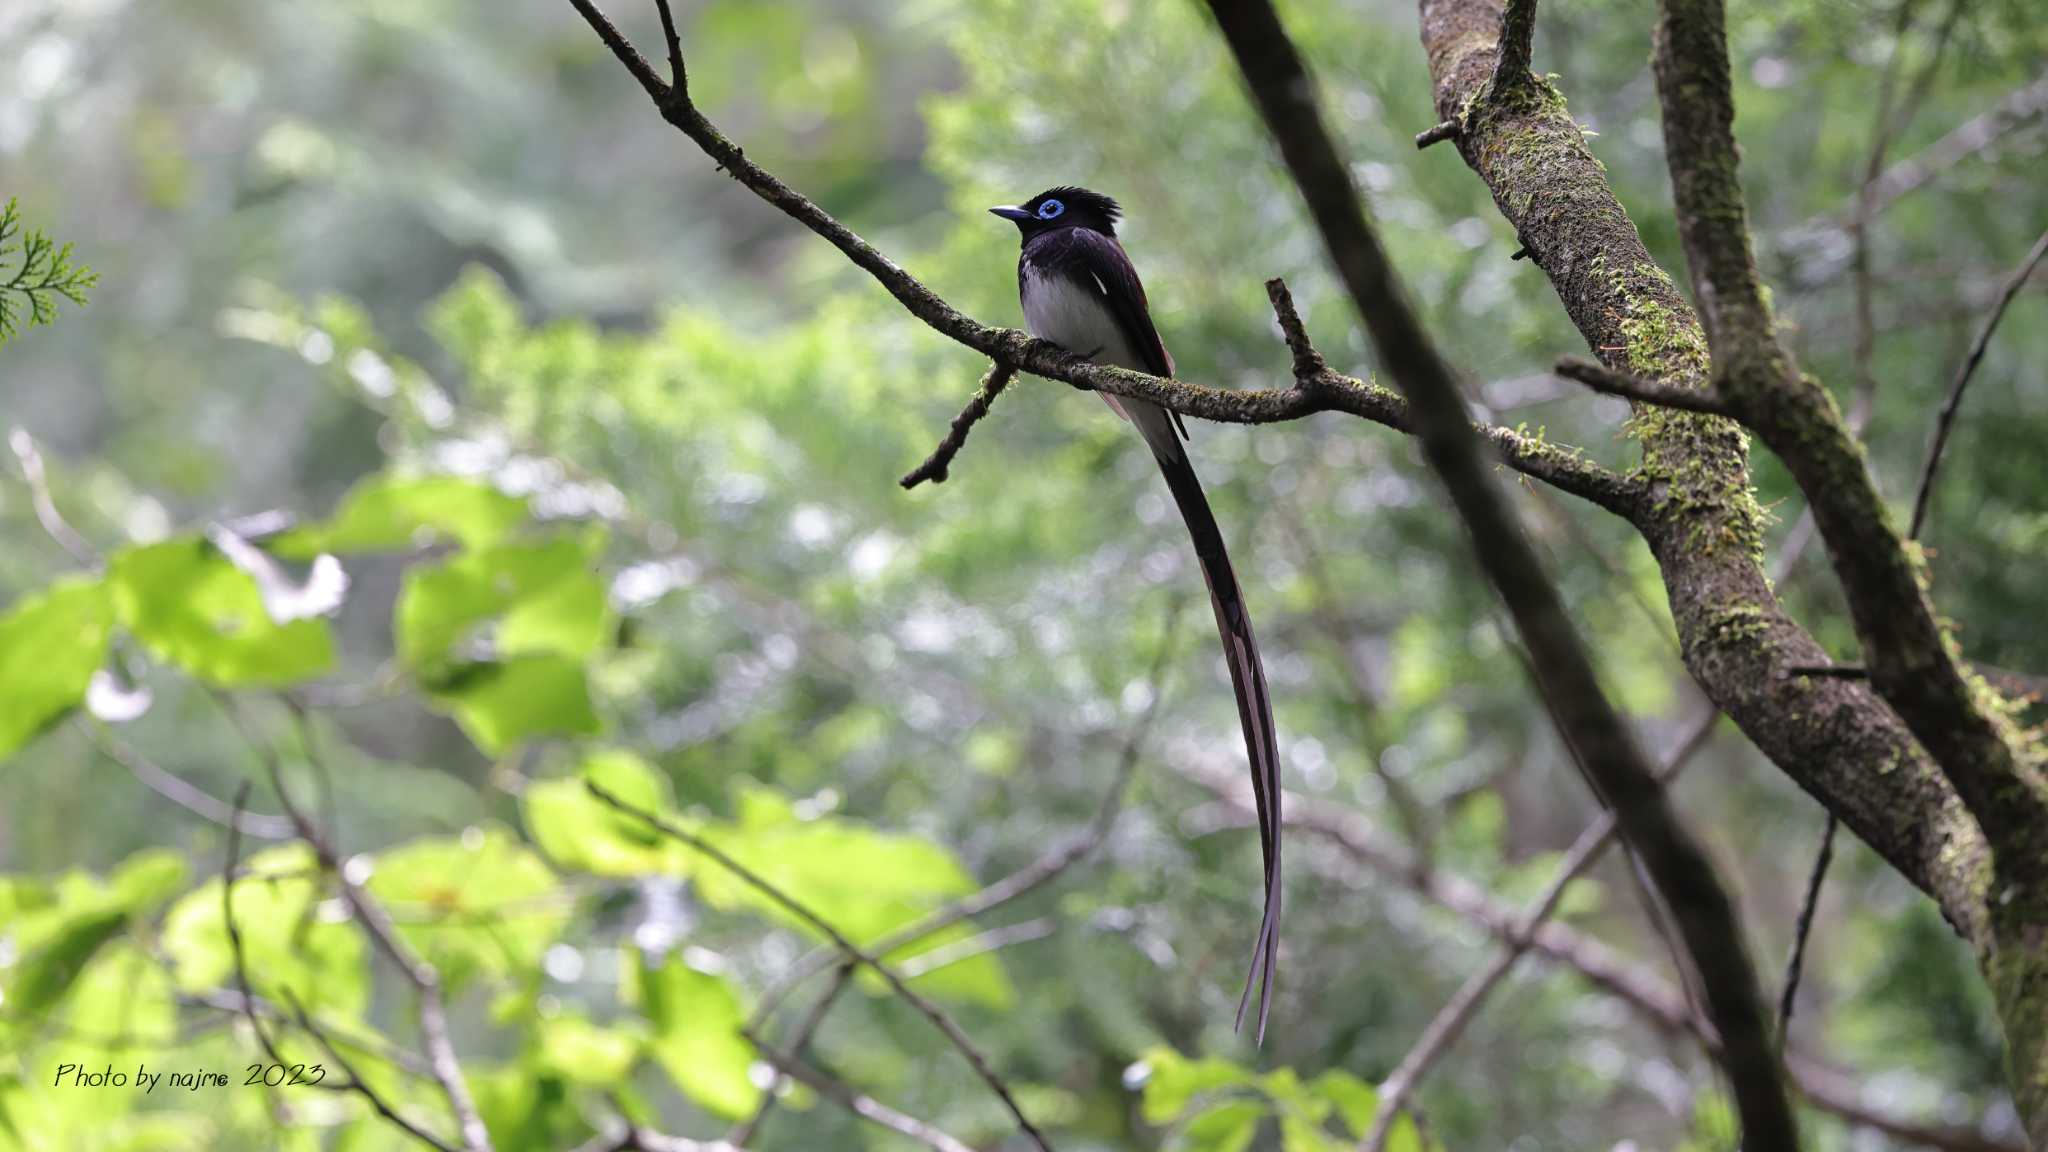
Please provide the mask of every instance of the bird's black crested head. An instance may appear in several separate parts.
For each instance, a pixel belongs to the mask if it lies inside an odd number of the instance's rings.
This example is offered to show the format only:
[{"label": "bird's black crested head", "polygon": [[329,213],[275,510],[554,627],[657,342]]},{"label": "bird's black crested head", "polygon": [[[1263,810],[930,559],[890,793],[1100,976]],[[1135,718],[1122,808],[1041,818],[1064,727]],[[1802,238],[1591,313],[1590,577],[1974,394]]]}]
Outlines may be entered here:
[{"label": "bird's black crested head", "polygon": [[1111,197],[1076,186],[1060,186],[1043,192],[1020,205],[991,208],[990,212],[1016,222],[1026,240],[1037,233],[1065,227],[1085,227],[1112,237],[1122,212],[1118,203]]}]

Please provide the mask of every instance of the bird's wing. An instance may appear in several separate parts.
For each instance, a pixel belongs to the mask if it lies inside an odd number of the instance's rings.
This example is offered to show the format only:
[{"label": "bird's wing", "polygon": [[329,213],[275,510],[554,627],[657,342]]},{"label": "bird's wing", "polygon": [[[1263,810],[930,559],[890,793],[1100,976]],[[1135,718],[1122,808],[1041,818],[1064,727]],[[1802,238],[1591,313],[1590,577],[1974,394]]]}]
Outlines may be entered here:
[{"label": "bird's wing", "polygon": [[[1265,871],[1263,913],[1252,960],[1236,1018],[1240,1028],[1254,982],[1261,986],[1257,1036],[1262,1043],[1270,1008],[1281,904],[1281,802],[1278,749],[1269,691],[1252,624],[1221,533],[1182,441],[1177,415],[1148,402],[1124,397],[1120,408],[1138,426],[1155,455],[1190,534],[1207,585],[1233,685],[1251,772]],[[1170,376],[1174,366],[1151,320],[1142,284],[1126,253],[1114,238],[1076,229],[1084,257],[1076,278],[1103,297],[1127,345],[1142,362],[1139,366],[1155,375]]]}]

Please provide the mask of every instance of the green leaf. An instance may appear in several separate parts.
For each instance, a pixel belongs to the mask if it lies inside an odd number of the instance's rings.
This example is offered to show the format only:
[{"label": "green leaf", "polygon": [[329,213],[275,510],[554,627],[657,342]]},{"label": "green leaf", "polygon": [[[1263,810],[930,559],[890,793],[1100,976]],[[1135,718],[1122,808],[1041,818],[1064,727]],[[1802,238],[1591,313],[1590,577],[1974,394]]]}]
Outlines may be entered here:
[{"label": "green leaf", "polygon": [[652,766],[626,750],[604,750],[587,756],[577,777],[531,783],[522,796],[527,830],[556,866],[597,875],[628,876],[656,873],[682,874],[687,871],[693,854],[687,847],[649,827],[644,821],[617,811],[590,794],[584,780],[592,780],[625,802],[649,812],[668,813],[672,808],[667,780]]},{"label": "green leaf", "polygon": [[527,501],[506,494],[479,480],[443,475],[408,477],[383,473],[370,476],[355,485],[327,520],[294,528],[270,543],[269,550],[288,559],[309,560],[321,552],[337,553],[405,551],[449,538],[469,549],[487,548],[503,541],[528,518]]},{"label": "green leaf", "polygon": [[[233,885],[235,920],[243,940],[247,972],[257,994],[283,1001],[287,990],[311,1010],[323,1008],[346,1017],[360,1016],[368,1002],[368,978],[364,940],[354,924],[323,914],[321,906],[331,894],[308,845],[294,843],[262,851],[244,862],[245,875]],[[234,983],[233,955],[224,920],[221,880],[217,877],[179,899],[166,916],[159,943],[171,961],[177,987],[195,993]]]},{"label": "green leaf", "polygon": [[183,668],[198,678],[222,685],[285,685],[320,676],[333,665],[333,643],[325,620],[301,619],[280,626],[270,619],[255,581],[203,541],[189,537],[115,553],[109,563],[108,580],[117,617],[156,657]]},{"label": "green leaf", "polygon": [[626,1079],[640,1054],[644,1039],[638,1030],[621,1027],[599,1027],[583,1015],[566,1013],[542,1019],[539,1029],[537,1058],[542,1065],[565,1080],[592,1085],[609,1085]]},{"label": "green leaf", "polygon": [[73,577],[60,580],[45,591],[19,600],[0,620],[0,758],[11,754],[82,701],[93,674],[105,661],[113,617],[106,590],[99,581]]},{"label": "green leaf", "polygon": [[440,971],[443,979],[453,990],[473,977],[504,978],[538,969],[543,951],[556,939],[568,917],[568,906],[558,899],[557,880],[547,866],[504,828],[469,828],[458,837],[421,839],[378,855],[366,887],[389,907],[402,937]]},{"label": "green leaf", "polygon": [[0,1002],[10,1020],[33,1023],[41,1019],[66,994],[98,950],[124,928],[127,912],[117,906],[102,905],[67,918],[44,945],[29,954],[13,969]]},{"label": "green leaf", "polygon": [[11,941],[24,957],[10,969],[0,968],[7,978],[0,988],[0,1015],[10,1020],[36,1022],[62,1001],[104,946],[122,932],[131,917],[148,914],[184,882],[183,860],[171,850],[150,850],[130,856],[105,881],[84,873],[70,873],[51,886],[12,881],[0,895],[0,911]]},{"label": "green leaf", "polygon": [[460,554],[438,564],[417,566],[407,572],[395,609],[395,635],[400,656],[412,667],[430,666],[448,657],[452,648],[490,621],[504,617],[495,640],[496,655],[547,652],[585,658],[602,645],[609,631],[604,589],[594,569],[605,542],[602,530],[561,533],[545,541],[514,543]]},{"label": "green leaf", "polygon": [[591,703],[585,667],[580,661],[557,655],[539,655],[498,662],[466,665],[431,692],[429,699],[441,710],[451,715],[482,751],[494,756],[531,737],[555,735],[595,735],[602,728]]},{"label": "green leaf", "polygon": [[1228,1088],[1253,1086],[1257,1078],[1251,1071],[1220,1057],[1188,1058],[1170,1048],[1161,1046],[1148,1050],[1141,1058],[1149,1069],[1144,1085],[1140,1116],[1150,1125],[1161,1126],[1174,1122],[1198,1097]]},{"label": "green leaf", "polygon": [[1174,1146],[1187,1152],[1241,1152],[1248,1147],[1268,1109],[1262,1101],[1242,1099],[1223,1102],[1200,1113],[1182,1127]]},{"label": "green leaf", "polygon": [[118,941],[103,948],[79,976],[65,1018],[68,1044],[84,1044],[100,1055],[119,1055],[171,1046],[177,1041],[177,1012],[169,973],[136,945]]},{"label": "green leaf", "polygon": [[632,972],[635,978],[629,992],[652,1028],[648,1049],[683,1094],[707,1109],[728,1118],[744,1115],[759,1104],[760,1090],[749,1076],[755,1051],[738,1032],[745,1021],[737,995],[724,979],[691,966],[678,950],[656,965],[644,953],[638,954]]}]

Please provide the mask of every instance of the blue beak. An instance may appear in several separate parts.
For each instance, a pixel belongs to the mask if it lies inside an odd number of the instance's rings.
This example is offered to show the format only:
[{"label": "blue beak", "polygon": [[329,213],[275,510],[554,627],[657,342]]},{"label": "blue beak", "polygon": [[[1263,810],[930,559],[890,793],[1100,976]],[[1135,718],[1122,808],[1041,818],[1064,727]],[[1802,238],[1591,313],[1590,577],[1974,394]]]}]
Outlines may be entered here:
[{"label": "blue beak", "polygon": [[1031,213],[1020,207],[1012,206],[998,206],[987,209],[990,213],[1006,219],[1019,222],[1035,219]]}]

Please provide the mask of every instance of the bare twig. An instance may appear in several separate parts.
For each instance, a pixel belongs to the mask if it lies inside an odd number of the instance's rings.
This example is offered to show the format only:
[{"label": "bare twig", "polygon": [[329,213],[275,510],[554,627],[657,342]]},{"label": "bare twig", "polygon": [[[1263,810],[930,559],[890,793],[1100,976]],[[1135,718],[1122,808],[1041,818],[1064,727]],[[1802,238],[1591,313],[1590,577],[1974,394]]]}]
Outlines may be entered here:
[{"label": "bare twig", "polygon": [[1918,540],[1924,527],[1938,470],[1953,423],[1967,387],[1981,361],[2010,303],[2048,253],[2048,231],[2044,231],[2002,288],[1999,298],[1985,321],[1950,386],[1939,412],[1929,449],[1922,468],[1914,503],[1909,536]]},{"label": "bare twig", "polygon": [[860,1117],[918,1142],[938,1152],[976,1152],[970,1146],[933,1125],[893,1109],[790,1056],[770,1048],[757,1037],[749,1036],[764,1059],[781,1074],[801,1083]]},{"label": "bare twig", "polygon": [[1643,403],[1713,415],[1727,415],[1726,409],[1719,397],[1710,390],[1685,387],[1658,380],[1640,378],[1583,358],[1568,356],[1556,361],[1555,370],[1558,375],[1578,382],[1596,391]]},{"label": "bare twig", "polygon": [[1817,911],[1819,900],[1832,858],[1834,842],[1838,827],[1838,818],[1831,811],[1827,815],[1820,847],[1814,861],[1796,922],[1794,938],[1788,957],[1779,1004],[1778,1043],[1781,1053],[1785,1047],[1794,1010],[1808,941]]},{"label": "bare twig", "polygon": [[[222,708],[263,761],[280,804],[302,838],[312,847],[321,866],[332,873],[346,903],[378,949],[397,966],[417,995],[417,1013],[430,1069],[447,1099],[460,1131],[464,1152],[491,1152],[491,1141],[466,1084],[449,1033],[439,973],[407,944],[384,907],[348,875],[333,845],[292,799],[284,783],[281,763],[274,747],[256,734],[231,701],[219,700]],[[301,724],[305,719],[292,701],[285,701]]]},{"label": "bare twig", "polygon": [[1462,124],[1456,120],[1446,120],[1416,135],[1415,144],[1419,151],[1441,142],[1458,138],[1462,131]]},{"label": "bare twig", "polygon": [[[1868,212],[1874,218],[1903,197],[1922,188],[1967,159],[1993,147],[2007,135],[2038,120],[2048,108],[2048,72],[2003,96],[1995,106],[1958,126],[1914,156],[1888,167],[1871,185]],[[1826,236],[1848,227],[1863,200],[1859,190],[1858,203],[1832,214],[1809,219],[1788,231],[1789,236]]]},{"label": "bare twig", "polygon": [[[222,877],[224,927],[229,940],[241,1008],[266,1055],[276,1064],[288,1064],[263,1024],[250,986],[243,938],[233,909],[232,896],[238,882],[242,812],[251,786],[245,781],[237,790],[228,827],[228,850]],[[359,1094],[383,1117],[416,1139],[441,1152],[458,1152],[454,1148],[404,1116],[356,1073],[346,1057],[313,1022],[288,987],[282,989],[301,1028],[314,1038],[342,1070],[345,1079],[330,1084],[323,1079],[316,1084],[334,1092]]]},{"label": "bare twig", "polygon": [[197,816],[217,824],[234,827],[245,835],[267,840],[290,839],[295,833],[289,818],[234,810],[232,806],[163,768],[95,722],[80,720],[78,727],[101,753],[128,770],[140,782],[162,796]]},{"label": "bare twig", "polygon": [[1209,6],[1358,314],[1395,381],[1410,403],[1426,459],[1442,481],[1467,530],[1480,566],[1507,606],[1535,665],[1538,688],[1616,812],[1620,830],[1643,861],[1670,909],[1707,994],[1707,1004],[1727,1048],[1723,1062],[1752,1152],[1790,1152],[1797,1147],[1796,1123],[1772,1048],[1759,983],[1747,956],[1736,911],[1710,859],[1674,813],[1627,725],[1608,700],[1574,625],[1483,457],[1453,373],[1413,311],[1365,212],[1351,174],[1326,126],[1308,70],[1269,2],[1211,0]]},{"label": "bare twig", "polygon": [[1379,1104],[1372,1126],[1358,1145],[1363,1152],[1382,1152],[1394,1125],[1413,1091],[1443,1053],[1448,1050],[1491,993],[1528,950],[1535,928],[1552,915],[1567,888],[1597,857],[1613,835],[1614,824],[1611,814],[1588,826],[1560,864],[1554,878],[1525,917],[1510,934],[1497,956],[1483,969],[1473,974],[1431,1021],[1421,1038],[1380,1086]]},{"label": "bare twig", "polygon": [[[849,961],[841,963],[831,981],[792,1034],[787,1048],[792,1059],[801,1060],[812,1038],[850,981],[858,965]],[[755,1111],[728,1134],[727,1143],[739,1148],[745,1148],[751,1143],[761,1126],[776,1106],[781,1085],[780,1072],[763,1093],[762,1098]]]},{"label": "bare twig", "polygon": [[947,434],[923,463],[901,478],[899,485],[907,490],[924,482],[940,483],[947,479],[950,463],[964,445],[971,428],[987,415],[994,401],[1014,378],[1016,370],[1008,364],[993,363],[981,379],[978,389],[965,407],[954,418]]},{"label": "bare twig", "polygon": [[96,552],[86,540],[69,524],[56,507],[49,487],[43,460],[33,439],[25,429],[16,426],[9,433],[9,444],[30,491],[33,510],[41,527],[73,560],[82,565],[91,565],[97,562]]},{"label": "bare twig", "polygon": [[1052,1152],[1046,1138],[1024,1112],[1006,1081],[995,1071],[976,1045],[941,1008],[909,987],[896,971],[848,939],[838,928],[812,911],[809,907],[695,833],[658,814],[629,803],[592,780],[584,780],[585,788],[601,802],[703,855],[825,937],[847,957],[857,960],[881,977],[899,997],[927,1018],[966,1059],[979,1078],[996,1094],[1021,1129],[1041,1152]]},{"label": "bare twig", "polygon": [[1046,938],[1057,931],[1057,924],[1051,917],[1039,917],[993,929],[935,948],[904,961],[901,966],[901,973],[905,979],[915,979],[950,965],[1005,948]]}]

